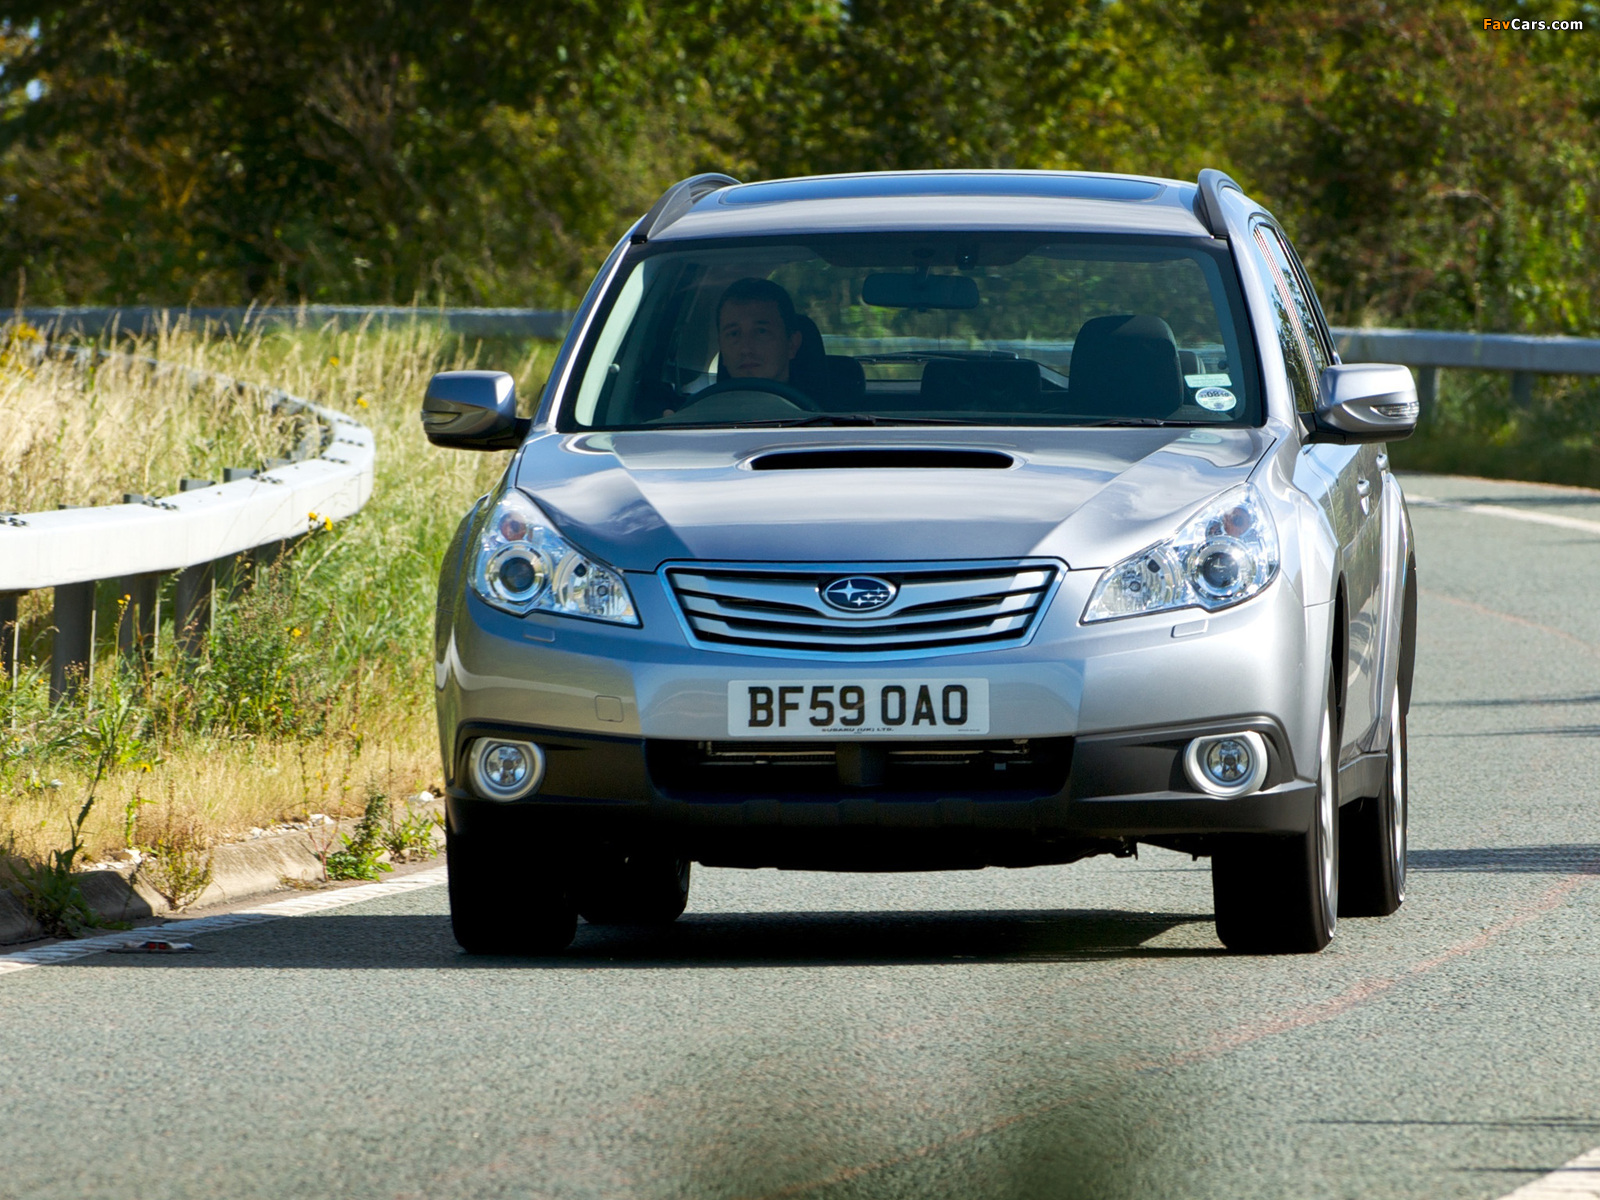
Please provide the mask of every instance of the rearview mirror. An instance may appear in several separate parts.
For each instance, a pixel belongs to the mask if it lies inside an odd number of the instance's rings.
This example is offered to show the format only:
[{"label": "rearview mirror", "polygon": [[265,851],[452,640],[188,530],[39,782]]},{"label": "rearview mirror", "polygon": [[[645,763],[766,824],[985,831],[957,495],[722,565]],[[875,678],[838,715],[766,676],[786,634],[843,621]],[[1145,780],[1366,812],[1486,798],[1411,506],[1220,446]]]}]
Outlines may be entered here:
[{"label": "rearview mirror", "polygon": [[425,435],[432,444],[445,447],[482,450],[511,449],[519,445],[531,426],[531,420],[516,417],[515,385],[512,377],[505,372],[481,370],[437,372],[430,381],[425,394],[421,414]]},{"label": "rearview mirror", "polygon": [[976,281],[966,276],[925,274],[875,273],[867,276],[863,282],[861,295],[864,303],[872,306],[925,309],[973,309],[979,305],[979,294]]},{"label": "rearview mirror", "polygon": [[1390,364],[1352,363],[1329,366],[1321,374],[1318,400],[1314,414],[1315,428],[1313,440],[1341,443],[1384,442],[1405,438],[1413,432],[1419,415],[1419,406],[1414,379],[1408,367]]}]

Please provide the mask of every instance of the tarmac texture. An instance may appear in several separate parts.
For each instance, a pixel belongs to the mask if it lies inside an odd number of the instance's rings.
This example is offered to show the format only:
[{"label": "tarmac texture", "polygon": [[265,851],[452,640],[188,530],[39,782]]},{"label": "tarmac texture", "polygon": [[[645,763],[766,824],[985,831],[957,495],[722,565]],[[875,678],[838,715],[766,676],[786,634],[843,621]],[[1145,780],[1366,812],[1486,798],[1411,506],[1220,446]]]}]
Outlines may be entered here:
[{"label": "tarmac texture", "polygon": [[[461,955],[450,936],[444,888],[430,885],[327,911],[196,934],[192,955],[103,954],[0,976],[0,1197],[688,1197],[1500,1197],[1600,1143],[1600,494],[1443,477],[1411,477],[1406,491],[1441,503],[1414,506],[1421,590],[1418,667],[1412,716],[1411,896],[1393,918],[1345,921],[1323,955],[1256,959],[1226,954],[1213,934],[1208,864],[1162,850],[1056,868],[901,876],[854,876],[697,869],[689,913],[662,935],[584,927],[563,958],[492,960]],[[1564,520],[1551,525],[1463,504]]]}]

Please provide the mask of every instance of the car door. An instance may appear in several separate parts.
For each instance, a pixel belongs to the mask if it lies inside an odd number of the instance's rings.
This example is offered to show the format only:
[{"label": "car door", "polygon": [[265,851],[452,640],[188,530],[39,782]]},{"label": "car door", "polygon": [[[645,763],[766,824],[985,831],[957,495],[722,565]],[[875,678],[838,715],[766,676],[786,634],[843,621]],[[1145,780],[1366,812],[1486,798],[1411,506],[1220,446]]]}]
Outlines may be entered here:
[{"label": "car door", "polygon": [[[1381,546],[1380,526],[1382,474],[1377,465],[1377,448],[1371,445],[1341,445],[1317,442],[1304,446],[1297,465],[1296,482],[1309,494],[1317,497],[1339,541],[1346,591],[1348,630],[1341,755],[1347,754],[1364,741],[1377,712],[1374,697],[1378,672]],[[1321,372],[1333,361],[1333,350],[1314,297],[1285,238],[1272,222],[1259,218],[1251,222],[1251,245],[1272,284],[1275,322],[1297,409],[1307,415],[1314,409]]]}]

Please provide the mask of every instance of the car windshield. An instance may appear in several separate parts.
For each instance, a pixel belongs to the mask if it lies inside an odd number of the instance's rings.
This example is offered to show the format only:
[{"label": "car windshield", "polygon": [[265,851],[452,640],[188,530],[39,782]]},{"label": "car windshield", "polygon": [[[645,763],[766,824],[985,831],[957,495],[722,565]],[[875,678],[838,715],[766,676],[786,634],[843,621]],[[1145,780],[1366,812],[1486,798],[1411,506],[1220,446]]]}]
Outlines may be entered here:
[{"label": "car windshield", "polygon": [[1262,422],[1257,375],[1228,252],[1193,238],[913,233],[771,241],[699,241],[640,247],[625,261],[585,342],[557,426],[566,430],[826,424],[1132,425],[1253,425]]}]

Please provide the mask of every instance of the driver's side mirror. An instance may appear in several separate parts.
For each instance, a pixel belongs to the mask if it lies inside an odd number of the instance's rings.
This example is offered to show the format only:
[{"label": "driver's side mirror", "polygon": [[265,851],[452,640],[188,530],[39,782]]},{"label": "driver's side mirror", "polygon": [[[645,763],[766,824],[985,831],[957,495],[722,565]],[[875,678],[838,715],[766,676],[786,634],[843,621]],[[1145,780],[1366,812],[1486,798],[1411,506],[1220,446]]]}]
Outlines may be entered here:
[{"label": "driver's side mirror", "polygon": [[514,449],[523,441],[532,423],[529,418],[517,418],[515,387],[512,377],[505,372],[482,370],[438,372],[430,379],[420,413],[425,435],[432,444],[445,447],[480,450]]},{"label": "driver's side mirror", "polygon": [[1310,440],[1344,444],[1400,440],[1414,431],[1420,411],[1414,379],[1408,366],[1386,364],[1352,363],[1331,365],[1322,372],[1314,416],[1314,428]]}]

